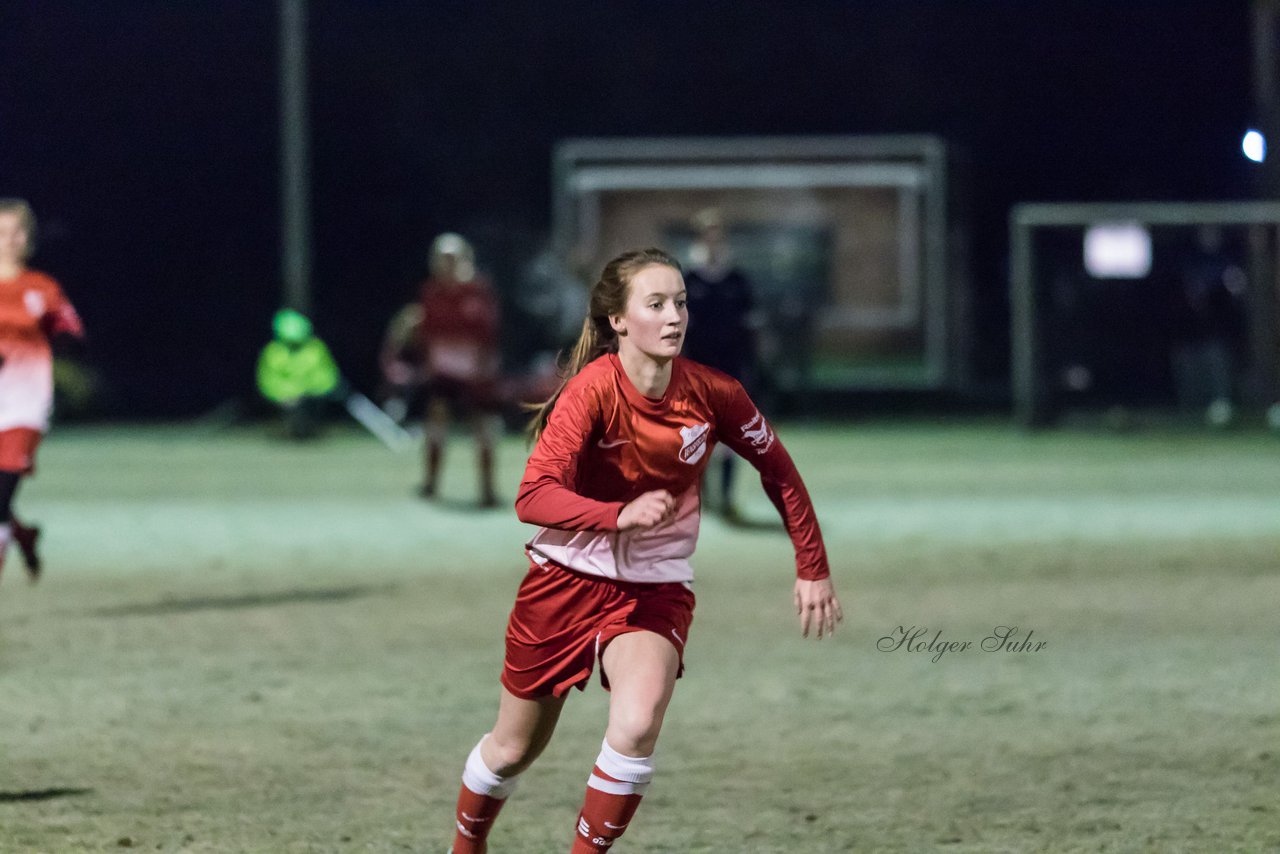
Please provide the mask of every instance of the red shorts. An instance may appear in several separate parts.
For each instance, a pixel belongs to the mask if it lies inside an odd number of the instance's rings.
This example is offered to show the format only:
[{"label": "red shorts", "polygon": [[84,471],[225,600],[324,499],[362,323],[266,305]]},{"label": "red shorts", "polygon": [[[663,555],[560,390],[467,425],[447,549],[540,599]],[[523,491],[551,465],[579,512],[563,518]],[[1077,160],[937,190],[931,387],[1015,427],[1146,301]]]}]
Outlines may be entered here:
[{"label": "red shorts", "polygon": [[33,473],[35,466],[35,454],[42,437],[41,431],[29,428],[12,428],[0,431],[0,471],[27,474]]},{"label": "red shorts", "polygon": [[[550,695],[561,697],[573,687],[583,690],[599,657],[613,637],[636,631],[652,631],[671,641],[680,656],[678,675],[683,673],[683,654],[696,600],[691,590],[682,583],[634,583],[578,573],[549,562],[546,566],[532,565],[520,586],[506,632],[506,654],[500,682],[514,695],[528,700]],[[602,668],[600,681],[607,691],[609,686]]]},{"label": "red shorts", "polygon": [[435,377],[427,380],[425,386],[427,400],[444,400],[454,411],[458,417],[497,412],[501,407],[495,382],[488,380],[469,381],[446,377]]}]

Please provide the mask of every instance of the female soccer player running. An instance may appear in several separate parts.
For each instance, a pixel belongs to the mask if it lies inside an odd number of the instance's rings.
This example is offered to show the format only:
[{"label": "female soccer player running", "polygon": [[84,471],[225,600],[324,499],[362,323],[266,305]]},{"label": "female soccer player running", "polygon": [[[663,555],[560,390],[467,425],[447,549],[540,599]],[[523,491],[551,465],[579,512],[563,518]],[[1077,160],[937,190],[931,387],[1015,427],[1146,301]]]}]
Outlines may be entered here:
[{"label": "female soccer player running", "polygon": [[798,565],[794,596],[803,635],[831,633],[842,618],[813,505],[790,457],[740,385],[725,374],[679,357],[688,319],[679,263],[659,249],[643,249],[625,253],[609,262],[591,292],[589,314],[571,358],[568,380],[539,410],[531,427],[536,442],[515,504],[521,520],[541,527],[526,547],[531,563],[510,616],[497,722],[467,757],[457,806],[454,854],[484,852],[493,821],[523,772],[548,744],[570,687],[584,688],[598,658],[603,686],[611,692],[608,724],[577,822],[572,852],[605,852],[627,827],[654,774],[653,751],[682,663],[694,606],[690,563],[699,527],[699,484],[713,445],[722,441],[754,464],[792,539]]},{"label": "female soccer player running", "polygon": [[29,205],[20,199],[0,199],[0,569],[11,538],[18,544],[31,580],[38,579],[41,567],[37,546],[40,528],[21,524],[11,510],[20,479],[33,471],[36,448],[48,426],[53,396],[51,339],[60,334],[83,337],[81,321],[56,282],[48,275],[26,268],[26,262],[32,252],[35,218]]}]

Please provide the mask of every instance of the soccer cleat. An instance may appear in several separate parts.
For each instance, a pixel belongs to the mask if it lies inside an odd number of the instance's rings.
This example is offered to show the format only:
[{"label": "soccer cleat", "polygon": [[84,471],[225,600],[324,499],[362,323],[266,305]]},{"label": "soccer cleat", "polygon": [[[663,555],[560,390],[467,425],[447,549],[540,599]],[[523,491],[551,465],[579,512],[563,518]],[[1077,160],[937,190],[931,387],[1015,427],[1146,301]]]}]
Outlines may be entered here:
[{"label": "soccer cleat", "polygon": [[38,580],[41,574],[42,566],[37,547],[41,531],[40,526],[21,526],[15,524],[12,529],[12,537],[18,546],[24,562],[27,573],[32,581]]}]

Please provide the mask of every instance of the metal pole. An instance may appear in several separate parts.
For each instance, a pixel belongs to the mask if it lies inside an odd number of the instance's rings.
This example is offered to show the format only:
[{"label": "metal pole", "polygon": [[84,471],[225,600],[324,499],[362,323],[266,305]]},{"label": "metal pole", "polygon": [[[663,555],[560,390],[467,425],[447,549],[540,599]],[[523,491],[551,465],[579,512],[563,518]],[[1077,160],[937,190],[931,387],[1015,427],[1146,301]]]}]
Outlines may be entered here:
[{"label": "metal pole", "polygon": [[306,102],[306,0],[280,0],[280,87],[281,197],[281,268],[283,279],[283,304],[304,313],[309,313],[311,300],[310,284],[311,270],[308,129]]},{"label": "metal pole", "polygon": [[[1280,145],[1280,106],[1277,102],[1280,88],[1280,0],[1254,0],[1252,20],[1253,62],[1253,105],[1258,127],[1264,134],[1268,147],[1273,149]],[[1261,197],[1268,199],[1280,198],[1280,152],[1271,150],[1259,170],[1261,177]]]},{"label": "metal pole", "polygon": [[[1253,391],[1260,394],[1263,404],[1280,400],[1280,337],[1277,327],[1280,322],[1280,264],[1277,257],[1277,229],[1257,225],[1250,232],[1252,299],[1250,333],[1256,387]],[[1254,0],[1252,18],[1254,111],[1268,148],[1266,159],[1259,167],[1257,190],[1259,197],[1269,201],[1280,199],[1280,105],[1276,102],[1280,91],[1280,0]]]},{"label": "metal pole", "polygon": [[1043,426],[1045,422],[1040,364],[1041,351],[1039,321],[1032,258],[1033,230],[1020,220],[1018,209],[1014,208],[1010,217],[1010,257],[1011,355],[1013,411],[1015,423],[1025,428]]}]

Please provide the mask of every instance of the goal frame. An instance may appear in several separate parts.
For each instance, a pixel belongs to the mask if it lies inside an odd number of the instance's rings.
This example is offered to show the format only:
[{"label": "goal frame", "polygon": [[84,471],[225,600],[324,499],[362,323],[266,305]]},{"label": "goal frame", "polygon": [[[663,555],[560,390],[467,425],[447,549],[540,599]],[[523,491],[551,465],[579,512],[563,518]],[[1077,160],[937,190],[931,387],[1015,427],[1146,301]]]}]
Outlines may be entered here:
[{"label": "goal frame", "polygon": [[556,146],[553,158],[553,231],[557,250],[566,255],[575,245],[593,245],[598,227],[599,193],[623,190],[828,187],[888,187],[900,194],[899,255],[903,278],[903,303],[879,315],[868,312],[847,319],[851,327],[896,329],[918,322],[924,332],[920,367],[901,370],[861,369],[848,374],[849,390],[924,390],[953,386],[962,382],[961,333],[952,240],[954,228],[947,146],[940,138],[928,135],[874,135],[862,136],[760,137],[583,138],[564,140]]},{"label": "goal frame", "polygon": [[1280,243],[1280,202],[1254,201],[1199,202],[1022,203],[1013,207],[1010,214],[1010,314],[1011,386],[1014,421],[1022,427],[1046,426],[1052,422],[1053,402],[1045,375],[1040,283],[1036,279],[1034,238],[1038,229],[1061,227],[1085,228],[1104,223],[1129,222],[1149,226],[1193,227],[1202,225],[1253,226],[1267,231],[1260,241],[1251,240],[1251,262],[1250,291],[1254,320],[1250,329],[1254,352],[1261,356],[1263,386],[1274,389],[1275,362],[1278,357],[1276,329],[1277,304],[1280,299],[1280,282],[1276,277],[1275,250]]}]

